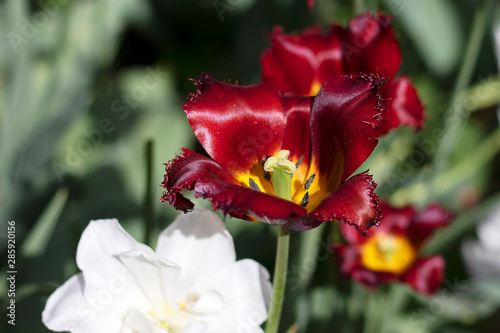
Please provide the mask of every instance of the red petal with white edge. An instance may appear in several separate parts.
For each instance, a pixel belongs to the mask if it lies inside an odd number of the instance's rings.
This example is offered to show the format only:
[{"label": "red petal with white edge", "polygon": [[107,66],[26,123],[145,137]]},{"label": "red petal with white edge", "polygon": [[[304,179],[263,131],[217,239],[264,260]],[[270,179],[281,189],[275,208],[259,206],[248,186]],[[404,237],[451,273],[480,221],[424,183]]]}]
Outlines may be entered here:
[{"label": "red petal with white edge", "polygon": [[379,200],[378,195],[373,192],[377,185],[370,176],[366,172],[352,177],[344,183],[333,193],[321,202],[310,214],[313,217],[320,221],[336,220],[343,221],[357,228],[361,233],[366,234],[368,229],[373,226],[379,224],[381,216],[381,212],[378,205]]},{"label": "red petal with white edge", "polygon": [[164,202],[168,202],[175,208],[184,212],[190,211],[194,207],[193,203],[182,195],[180,191],[184,189],[192,190],[198,180],[206,178],[211,179],[215,179],[227,182],[231,182],[236,184],[239,183],[224,170],[214,161],[188,149],[182,149],[183,153],[167,164],[166,164],[166,172],[164,176],[164,180],[161,185],[167,190],[159,201]]},{"label": "red petal with white edge", "polygon": [[444,259],[440,256],[433,256],[435,257],[419,258],[416,262],[402,278],[405,281],[415,289],[415,290],[429,295],[435,293],[441,285],[443,279],[445,263]]},{"label": "red petal with white edge", "polygon": [[182,105],[197,138],[208,153],[220,166],[233,176],[247,171],[264,156],[274,155],[279,151],[285,126],[285,116],[280,98],[275,91],[265,85],[239,86],[219,82],[204,74],[196,83],[198,89],[196,94],[192,95],[189,102]]},{"label": "red petal with white edge", "polygon": [[343,43],[344,69],[344,73],[356,73],[360,72],[382,74],[388,77],[394,77],[398,71],[401,61],[401,52],[393,31],[390,25],[391,18],[382,13],[372,14],[368,13],[353,19],[349,22],[349,31]]},{"label": "red petal with white edge", "polygon": [[385,115],[386,121],[383,125],[384,133],[393,128],[397,128],[402,124],[409,126],[414,127],[418,130],[423,127],[423,123],[426,118],[424,107],[419,97],[415,87],[411,83],[410,79],[406,76],[402,76],[391,80],[380,90],[385,100],[387,111]]},{"label": "red petal with white edge", "polygon": [[411,224],[408,230],[408,235],[413,243],[418,247],[428,238],[435,229],[444,227],[448,225],[453,218],[453,214],[449,211],[445,209],[438,204],[430,204],[426,209],[419,213],[412,219]]},{"label": "red petal with white edge", "polygon": [[214,210],[221,209],[225,215],[228,214],[234,217],[244,219],[249,215],[265,223],[273,225],[280,225],[286,223],[289,218],[294,218],[305,215],[308,210],[290,201],[248,188],[233,184],[221,181],[209,179],[202,179],[196,183],[195,190],[195,197],[202,197],[211,201]]},{"label": "red petal with white edge", "polygon": [[342,53],[340,44],[341,27],[332,24],[326,33],[322,34],[318,25],[297,36],[283,34],[282,27],[276,27],[270,35],[271,48],[265,51],[261,59],[262,75],[262,82],[266,83],[278,91],[291,93],[295,95],[306,96],[315,95],[322,82],[332,76],[342,74]]},{"label": "red petal with white edge", "polygon": [[383,115],[385,110],[377,90],[386,82],[383,78],[373,74],[337,76],[325,81],[320,91],[314,101],[311,113],[311,131],[312,159],[325,186],[331,187],[331,191],[352,174],[370,155],[378,142],[377,138],[382,134],[380,127],[384,120]]}]

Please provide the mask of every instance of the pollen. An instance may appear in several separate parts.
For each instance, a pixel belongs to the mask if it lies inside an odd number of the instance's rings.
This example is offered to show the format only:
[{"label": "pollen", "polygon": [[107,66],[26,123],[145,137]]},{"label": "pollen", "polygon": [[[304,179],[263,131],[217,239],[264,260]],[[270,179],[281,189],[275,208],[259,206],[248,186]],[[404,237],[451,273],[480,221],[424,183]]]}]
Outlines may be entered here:
[{"label": "pollen", "polygon": [[416,251],[414,247],[410,242],[406,236],[402,235],[378,234],[373,236],[365,243],[361,246],[361,260],[363,265],[367,268],[373,271],[393,273],[399,275],[403,273],[409,268],[416,258]]},{"label": "pollen", "polygon": [[289,157],[290,151],[288,150],[282,150],[275,156],[268,157],[264,165],[264,171],[271,172],[276,169],[280,169],[284,170],[287,174],[293,174],[296,170],[296,165],[292,161],[288,160],[288,155]]}]

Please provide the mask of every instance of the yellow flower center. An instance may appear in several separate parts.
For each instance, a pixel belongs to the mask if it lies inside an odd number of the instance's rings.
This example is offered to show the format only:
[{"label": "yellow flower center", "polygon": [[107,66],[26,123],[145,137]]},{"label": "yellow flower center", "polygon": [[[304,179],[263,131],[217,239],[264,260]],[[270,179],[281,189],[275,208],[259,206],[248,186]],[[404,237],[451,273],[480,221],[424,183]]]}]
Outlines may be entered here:
[{"label": "yellow flower center", "polygon": [[263,161],[256,161],[249,171],[235,175],[235,178],[239,180],[243,186],[249,187],[255,190],[279,197],[293,202],[311,211],[340,184],[340,176],[333,186],[328,178],[324,181],[319,181],[318,171],[312,162],[302,163],[303,157],[293,160],[289,160],[290,150],[281,150],[274,156],[264,156]]},{"label": "yellow flower center", "polygon": [[154,325],[159,327],[171,333],[180,333],[185,327],[189,322],[195,322],[196,320],[195,315],[189,311],[188,307],[189,299],[183,301],[176,304],[166,304],[157,305],[153,311],[145,314]]},{"label": "yellow flower center", "polygon": [[405,235],[376,234],[361,246],[361,260],[363,265],[367,268],[373,271],[393,273],[399,275],[405,272],[414,261],[416,257],[416,250]]},{"label": "yellow flower center", "polygon": [[316,80],[314,80],[311,86],[311,89],[309,93],[309,96],[316,96],[318,93],[322,85],[322,83]]}]

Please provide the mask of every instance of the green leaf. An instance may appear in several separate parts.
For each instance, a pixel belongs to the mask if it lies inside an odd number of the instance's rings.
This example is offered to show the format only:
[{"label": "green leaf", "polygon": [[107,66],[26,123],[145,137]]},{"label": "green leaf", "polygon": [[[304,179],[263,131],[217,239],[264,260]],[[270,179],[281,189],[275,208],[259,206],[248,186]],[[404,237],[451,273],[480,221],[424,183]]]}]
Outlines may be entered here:
[{"label": "green leaf", "polygon": [[396,1],[392,0],[384,0],[387,4],[389,11],[396,16],[396,20],[400,22],[420,53],[422,59],[432,71],[439,75],[444,76],[452,72],[461,58],[464,43],[460,18],[459,14],[451,1],[445,0],[438,1],[434,0],[400,0]]},{"label": "green leaf", "polygon": [[56,193],[47,207],[26,238],[21,249],[21,253],[26,257],[31,257],[43,255],[52,235],[53,232],[68,198],[68,191],[64,188],[60,188]]}]

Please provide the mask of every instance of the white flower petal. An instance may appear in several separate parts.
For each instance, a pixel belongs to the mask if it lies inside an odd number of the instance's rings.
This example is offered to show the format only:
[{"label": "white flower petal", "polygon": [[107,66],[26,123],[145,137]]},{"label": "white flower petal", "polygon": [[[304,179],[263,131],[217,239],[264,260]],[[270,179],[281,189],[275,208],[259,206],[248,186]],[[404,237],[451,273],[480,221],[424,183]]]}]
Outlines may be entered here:
[{"label": "white flower petal", "polygon": [[201,324],[190,323],[180,332],[183,333],[203,333],[207,332],[207,329],[205,325]]},{"label": "white flower petal", "polygon": [[500,235],[500,207],[498,207],[490,213],[485,220],[480,222],[477,228],[477,233],[480,241],[485,249],[494,252],[500,252],[500,241],[499,243]]},{"label": "white flower petal", "polygon": [[178,216],[174,222],[164,231],[160,235],[156,252],[159,258],[166,259],[176,263],[181,267],[183,271],[196,271],[197,275],[204,276],[211,275],[223,268],[227,265],[235,262],[236,258],[233,241],[219,217],[213,212],[206,210],[196,210],[190,213]]},{"label": "white flower petal", "polygon": [[178,266],[168,265],[164,262],[159,261],[155,254],[146,254],[141,251],[131,251],[118,255],[120,260],[134,277],[143,292],[150,301],[153,306],[164,306],[167,302],[176,303],[182,301],[182,299],[172,299],[175,292],[175,287],[178,283],[181,270]]},{"label": "white flower petal", "polygon": [[222,296],[214,290],[209,290],[200,295],[196,300],[190,301],[188,297],[187,310],[194,313],[201,314],[217,314],[221,312],[224,306],[224,300]]},{"label": "white flower petal", "polygon": [[121,332],[123,324],[123,318],[119,316],[115,316],[97,311],[83,296],[83,287],[84,283],[82,274],[77,274],[69,279],[50,296],[42,313],[42,321],[49,329],[59,332],[65,331],[83,333],[98,333]]},{"label": "white flower petal", "polygon": [[124,274],[122,266],[115,257],[117,254],[132,250],[140,250],[146,253],[154,253],[151,248],[139,243],[122,228],[116,219],[102,220],[91,221],[83,233],[78,246],[77,253],[77,265],[84,272],[86,288],[85,294],[89,288],[105,288],[109,280],[118,275]]},{"label": "white flower petal", "polygon": [[248,332],[261,332],[260,326],[267,318],[267,305],[270,299],[271,291],[271,285],[269,279],[269,274],[265,268],[253,260],[247,259],[239,261],[223,270],[208,281],[206,287],[215,290],[223,296],[224,300],[224,310],[216,320],[210,322],[210,328],[219,333]]},{"label": "white flower petal", "polygon": [[479,279],[483,279],[500,276],[500,252],[492,252],[484,248],[478,241],[468,241],[463,243],[462,248],[462,253],[470,276]]},{"label": "white flower petal", "polygon": [[126,325],[135,333],[168,333],[167,331],[153,324],[150,319],[146,317],[143,313],[139,311],[134,308],[131,308],[125,319]]}]

